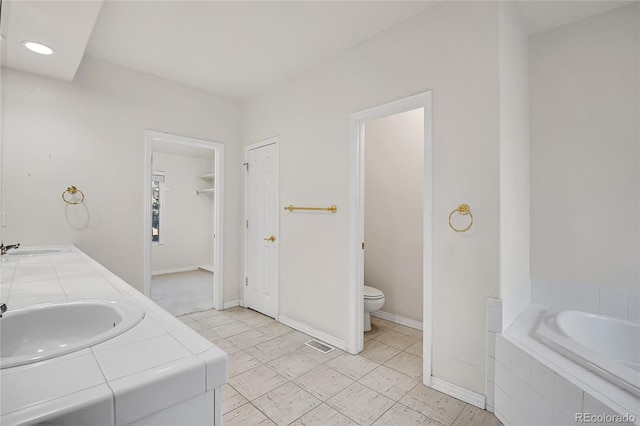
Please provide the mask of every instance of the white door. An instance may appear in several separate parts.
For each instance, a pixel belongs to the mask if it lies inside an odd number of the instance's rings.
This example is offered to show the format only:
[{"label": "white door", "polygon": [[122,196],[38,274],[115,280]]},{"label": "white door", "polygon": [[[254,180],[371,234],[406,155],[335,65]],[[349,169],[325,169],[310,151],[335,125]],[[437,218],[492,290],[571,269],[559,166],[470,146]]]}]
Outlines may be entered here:
[{"label": "white door", "polygon": [[275,318],[278,312],[278,249],[279,245],[278,224],[278,150],[277,139],[273,139],[251,146],[247,152],[247,241],[246,276],[244,298],[245,306],[269,316]]}]

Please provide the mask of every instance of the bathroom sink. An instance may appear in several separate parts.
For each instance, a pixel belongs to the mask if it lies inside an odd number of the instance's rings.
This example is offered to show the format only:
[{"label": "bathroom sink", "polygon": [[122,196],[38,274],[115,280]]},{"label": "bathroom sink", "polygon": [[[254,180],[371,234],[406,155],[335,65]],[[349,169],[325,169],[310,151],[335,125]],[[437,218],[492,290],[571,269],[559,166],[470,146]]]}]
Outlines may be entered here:
[{"label": "bathroom sink", "polygon": [[122,301],[92,300],[83,300],[35,305],[12,310],[11,306],[0,321],[0,369],[32,363],[59,356],[89,347],[112,338],[130,329],[143,319],[145,314],[144,310],[137,305]]},{"label": "bathroom sink", "polygon": [[64,253],[71,251],[68,249],[46,248],[40,248],[38,249],[18,249],[7,252],[7,256],[21,256],[25,257],[30,256],[35,256],[50,255]]}]

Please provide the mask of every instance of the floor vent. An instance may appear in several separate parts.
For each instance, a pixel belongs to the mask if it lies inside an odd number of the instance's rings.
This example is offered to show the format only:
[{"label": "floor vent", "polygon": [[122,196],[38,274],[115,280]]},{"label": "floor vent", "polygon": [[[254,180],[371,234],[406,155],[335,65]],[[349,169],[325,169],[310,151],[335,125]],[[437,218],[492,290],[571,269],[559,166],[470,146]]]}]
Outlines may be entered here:
[{"label": "floor vent", "polygon": [[320,342],[314,339],[309,341],[304,344],[311,347],[314,349],[326,354],[334,350],[336,348],[331,347]]}]

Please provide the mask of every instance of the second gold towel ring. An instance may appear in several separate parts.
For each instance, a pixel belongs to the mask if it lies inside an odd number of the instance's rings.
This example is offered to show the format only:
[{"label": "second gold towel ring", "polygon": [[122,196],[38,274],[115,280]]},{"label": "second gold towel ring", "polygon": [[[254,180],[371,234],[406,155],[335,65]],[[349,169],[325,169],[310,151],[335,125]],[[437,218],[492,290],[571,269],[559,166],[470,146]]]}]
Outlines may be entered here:
[{"label": "second gold towel ring", "polygon": [[[66,203],[71,205],[75,205],[83,203],[84,201],[85,196],[83,192],[75,187],[76,186],[69,186],[62,194],[62,200]],[[73,195],[77,193],[80,193],[81,197],[79,200],[75,200],[67,199],[64,195],[68,193],[71,195]]]},{"label": "second gold towel ring", "polygon": [[[461,204],[449,214],[449,226],[456,232],[465,232],[469,230],[473,224],[473,215],[471,214],[470,207],[466,204]],[[454,213],[458,213],[460,215],[469,215],[470,219],[468,226],[462,229],[458,229],[454,227],[451,221],[452,217]]]}]

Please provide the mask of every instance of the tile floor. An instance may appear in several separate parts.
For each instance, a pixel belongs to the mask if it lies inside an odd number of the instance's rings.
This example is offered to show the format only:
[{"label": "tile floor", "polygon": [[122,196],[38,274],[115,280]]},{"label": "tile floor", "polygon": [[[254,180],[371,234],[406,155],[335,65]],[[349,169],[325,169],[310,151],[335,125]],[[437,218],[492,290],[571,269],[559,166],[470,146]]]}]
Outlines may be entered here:
[{"label": "tile floor", "polygon": [[453,426],[501,425],[492,414],[422,385],[422,337],[420,331],[372,317],[372,331],[365,334],[364,351],[358,355],[351,355],[338,349],[324,354],[305,345],[310,337],[254,311],[238,307],[222,311],[209,310],[179,317],[182,321],[229,353],[229,382],[223,387],[223,423],[228,426],[275,425],[318,426],[345,425],[442,425]]},{"label": "tile floor", "polygon": [[199,269],[191,271],[156,275],[152,276],[151,289],[151,299],[165,310],[175,315],[182,315],[187,313],[203,311],[213,308],[213,279],[212,272]]}]

